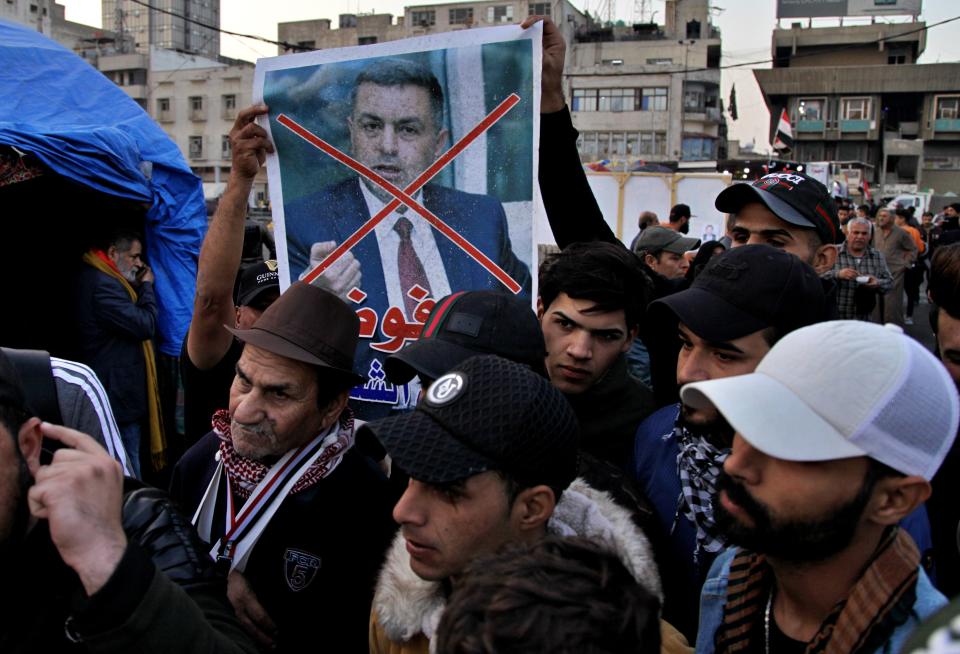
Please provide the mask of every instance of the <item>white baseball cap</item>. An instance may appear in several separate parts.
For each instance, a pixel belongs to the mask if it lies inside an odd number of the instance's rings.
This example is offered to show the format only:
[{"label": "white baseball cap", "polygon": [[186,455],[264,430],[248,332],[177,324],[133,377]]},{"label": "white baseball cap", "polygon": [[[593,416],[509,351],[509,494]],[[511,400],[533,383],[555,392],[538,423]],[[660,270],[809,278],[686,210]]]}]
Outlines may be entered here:
[{"label": "white baseball cap", "polygon": [[956,389],[944,366],[918,342],[904,334],[900,327],[857,321],[830,321],[805,327],[788,334],[771,349],[752,374],[687,384],[681,389],[682,402],[694,408],[715,407],[747,442],[769,456],[790,461],[817,461],[869,456],[904,474],[917,475],[929,480],[939,467],[956,437],[960,407]]}]

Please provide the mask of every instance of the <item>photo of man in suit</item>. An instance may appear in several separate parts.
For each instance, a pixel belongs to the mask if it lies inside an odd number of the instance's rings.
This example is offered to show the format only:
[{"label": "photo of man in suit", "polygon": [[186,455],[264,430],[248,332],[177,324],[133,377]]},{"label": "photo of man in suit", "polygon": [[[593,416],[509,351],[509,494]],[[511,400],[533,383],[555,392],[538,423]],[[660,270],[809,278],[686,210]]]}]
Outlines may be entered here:
[{"label": "photo of man in suit", "polygon": [[[444,95],[438,79],[425,67],[404,59],[377,60],[359,72],[351,96],[351,111],[347,119],[350,138],[350,155],[395,186],[404,189],[444,152],[449,144],[449,132],[443,127]],[[363,239],[330,272],[335,279],[326,284],[341,295],[357,285],[367,296],[365,304],[381,311],[388,307],[400,307],[410,322],[418,302],[409,296],[410,289],[419,284],[435,299],[456,291],[503,287],[499,280],[413,210],[401,205],[376,226],[374,232]],[[341,243],[393,199],[389,192],[360,175],[355,175],[284,205],[290,279],[302,278]],[[497,264],[529,294],[531,279],[529,269],[513,252],[503,205],[493,196],[467,193],[429,182],[412,196]]]}]

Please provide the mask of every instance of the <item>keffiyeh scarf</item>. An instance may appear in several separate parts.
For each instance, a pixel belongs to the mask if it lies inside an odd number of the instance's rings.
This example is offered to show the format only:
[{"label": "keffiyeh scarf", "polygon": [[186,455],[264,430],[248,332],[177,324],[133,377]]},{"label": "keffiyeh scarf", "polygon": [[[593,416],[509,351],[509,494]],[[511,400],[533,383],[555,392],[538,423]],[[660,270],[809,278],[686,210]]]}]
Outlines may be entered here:
[{"label": "keffiyeh scarf", "polygon": [[696,547],[694,551],[694,561],[698,561],[700,552],[716,553],[723,549],[726,545],[716,525],[712,503],[716,490],[717,482],[723,463],[729,454],[729,448],[718,448],[705,439],[692,433],[686,427],[677,423],[671,436],[676,439],[680,450],[677,459],[681,488],[673,528],[675,529],[681,514],[691,521],[696,527]]}]

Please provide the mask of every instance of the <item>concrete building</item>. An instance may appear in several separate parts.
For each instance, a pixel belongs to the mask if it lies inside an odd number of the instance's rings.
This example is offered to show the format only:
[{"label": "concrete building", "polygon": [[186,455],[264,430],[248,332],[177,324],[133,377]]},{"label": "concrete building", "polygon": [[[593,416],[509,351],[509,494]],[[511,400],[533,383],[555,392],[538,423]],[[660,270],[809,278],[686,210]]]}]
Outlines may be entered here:
[{"label": "concrete building", "polygon": [[726,130],[719,93],[720,34],[711,24],[708,0],[667,0],[665,25],[601,26],[565,0],[550,2],[483,0],[472,2],[407,6],[402,17],[388,14],[340,15],[337,29],[328,18],[278,24],[281,54],[297,49],[320,49],[368,44],[442,32],[515,23],[530,15],[549,15],[561,29],[568,44],[565,89],[577,128],[581,131],[581,157],[585,162],[601,159],[640,159],[652,161],[706,161],[724,157]]},{"label": "concrete building", "polygon": [[220,0],[150,0],[151,8],[132,0],[102,0],[102,25],[121,35],[132,35],[136,51],[142,54],[148,54],[151,46],[216,58],[220,53],[220,34],[217,29],[220,23]]},{"label": "concrete building", "polygon": [[572,42],[573,33],[588,23],[588,18],[566,0],[555,0],[551,2],[531,2],[527,0],[480,0],[473,2],[416,5],[405,7],[403,16],[388,14],[343,14],[339,16],[337,28],[333,28],[331,19],[321,19],[278,23],[278,40],[289,45],[278,49],[280,54],[301,49],[312,50],[371,44],[424,35],[465,29],[517,23],[530,15],[548,15],[560,26],[568,42]]},{"label": "concrete building", "polygon": [[[222,192],[231,168],[231,152],[229,133],[239,110],[252,104],[254,65],[244,62],[199,57],[154,47],[150,49],[148,78],[150,90],[147,111],[177,144],[193,170],[203,180],[205,197],[215,200]],[[266,171],[262,170],[258,176],[250,200],[251,207],[266,206],[268,200]]]},{"label": "concrete building", "polygon": [[926,47],[922,22],[890,24],[881,23],[827,27],[804,27],[802,23],[794,23],[788,28],[775,30],[772,39],[773,68],[754,72],[769,107],[772,135],[782,110],[786,108],[793,129],[794,149],[789,158],[802,162],[828,161],[837,164],[852,196],[856,199],[865,180],[876,197],[930,188],[942,192],[960,190],[960,64],[917,64],[917,59]]},{"label": "concrete building", "polygon": [[580,157],[585,161],[601,159],[632,159],[687,162],[712,161],[725,157],[726,129],[720,96],[720,33],[711,23],[708,0],[667,0],[665,25],[599,26],[578,31],[568,52],[566,76],[567,90],[575,125],[581,133]]}]

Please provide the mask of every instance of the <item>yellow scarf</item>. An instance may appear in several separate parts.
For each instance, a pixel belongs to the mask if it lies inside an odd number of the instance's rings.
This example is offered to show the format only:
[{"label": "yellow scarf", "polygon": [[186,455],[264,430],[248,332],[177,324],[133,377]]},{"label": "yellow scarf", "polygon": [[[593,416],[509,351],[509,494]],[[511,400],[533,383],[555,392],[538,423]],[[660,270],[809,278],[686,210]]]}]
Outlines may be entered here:
[{"label": "yellow scarf", "polygon": [[[160,402],[157,379],[156,363],[152,341],[146,338],[142,343],[146,374],[151,459],[154,471],[159,471],[166,467],[166,444],[160,408]],[[127,291],[132,301],[137,302],[137,293],[128,282],[115,268],[99,257],[92,251],[88,251],[83,256],[84,262],[119,281]]]}]

